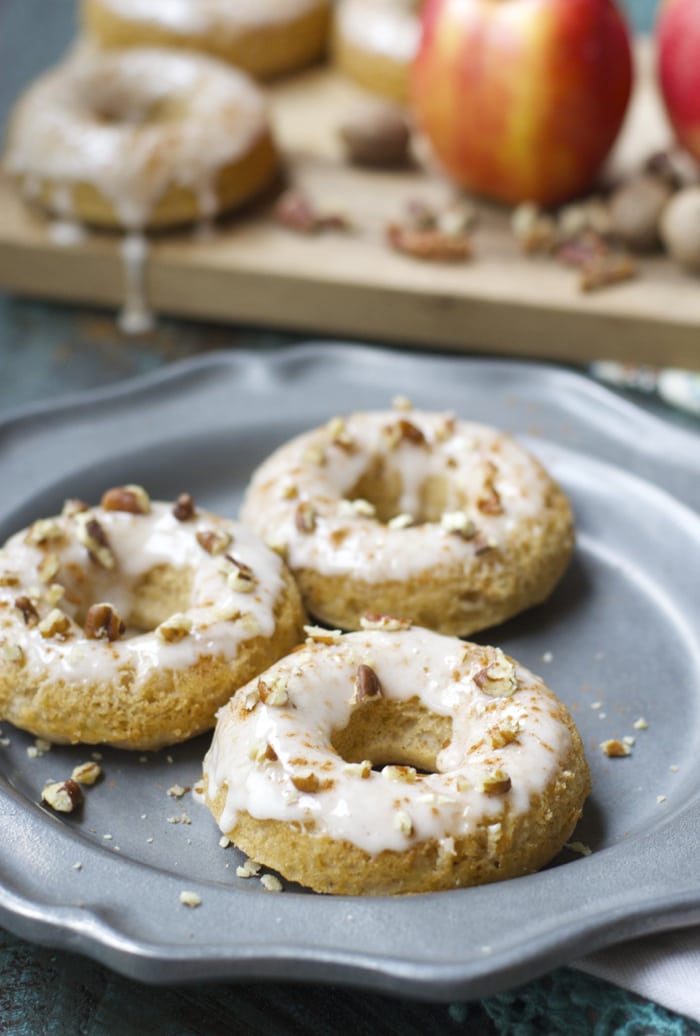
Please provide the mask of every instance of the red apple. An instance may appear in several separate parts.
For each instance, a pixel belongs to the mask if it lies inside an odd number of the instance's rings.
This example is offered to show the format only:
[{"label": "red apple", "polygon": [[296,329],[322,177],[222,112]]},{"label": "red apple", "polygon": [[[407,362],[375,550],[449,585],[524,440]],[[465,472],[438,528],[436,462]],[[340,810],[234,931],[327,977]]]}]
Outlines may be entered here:
[{"label": "red apple", "polygon": [[657,59],[659,84],[669,118],[679,142],[696,160],[700,162],[700,0],[666,0],[658,14],[656,28]]},{"label": "red apple", "polygon": [[512,204],[527,200],[550,206],[569,200],[590,188],[621,127],[631,92],[633,63],[627,25],[612,0],[428,0],[422,14],[422,38],[412,71],[412,105],[416,119],[446,173],[467,190]]}]

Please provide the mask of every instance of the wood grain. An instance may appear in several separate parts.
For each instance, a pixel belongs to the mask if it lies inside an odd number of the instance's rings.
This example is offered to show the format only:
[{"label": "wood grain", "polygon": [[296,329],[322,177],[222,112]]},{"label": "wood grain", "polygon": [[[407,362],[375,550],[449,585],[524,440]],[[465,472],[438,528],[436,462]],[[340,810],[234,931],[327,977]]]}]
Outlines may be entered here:
[{"label": "wood grain", "polygon": [[[221,223],[210,237],[201,240],[184,233],[163,236],[153,241],[147,272],[148,296],[157,312],[209,320],[276,327],[353,338],[393,341],[422,346],[578,361],[604,357],[640,363],[700,368],[700,283],[659,256],[641,261],[638,279],[585,296],[578,290],[576,274],[547,258],[523,258],[511,237],[506,211],[483,204],[474,238],[474,260],[457,266],[429,264],[392,253],[384,243],[384,226],[410,198],[444,202],[454,191],[442,178],[419,167],[401,172],[364,171],[344,164],[337,141],[337,125],[360,97],[355,87],[324,67],[289,80],[269,92],[275,128],[285,155],[288,180],[306,190],[319,205],[341,206],[353,219],[353,233],[301,237],[275,225],[270,216],[271,199]],[[13,292],[38,297],[118,307],[123,297],[123,273],[117,238],[102,234],[67,248],[53,242],[45,216],[25,206],[11,182],[0,178],[0,284]],[[668,131],[655,90],[648,46],[639,46],[638,90],[611,164],[613,171],[634,167],[655,148],[668,142]]]}]

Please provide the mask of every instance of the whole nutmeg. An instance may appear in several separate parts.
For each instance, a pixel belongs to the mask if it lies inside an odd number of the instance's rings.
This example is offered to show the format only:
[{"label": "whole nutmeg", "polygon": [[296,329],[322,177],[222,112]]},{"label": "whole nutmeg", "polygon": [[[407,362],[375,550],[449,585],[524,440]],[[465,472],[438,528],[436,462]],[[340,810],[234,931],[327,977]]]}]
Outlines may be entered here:
[{"label": "whole nutmeg", "polygon": [[627,247],[638,252],[649,252],[657,250],[660,246],[659,225],[661,214],[673,192],[668,182],[660,177],[645,172],[632,178],[617,188],[609,198],[610,226],[611,232]]},{"label": "whole nutmeg", "polygon": [[660,232],[663,243],[670,257],[684,268],[692,272],[700,273],[700,185],[678,191],[664,209],[660,224]]},{"label": "whole nutmeg", "polygon": [[406,164],[409,157],[411,134],[409,123],[405,112],[398,106],[380,102],[370,102],[359,107],[347,117],[338,130],[348,161],[360,165],[380,167],[393,167]]}]

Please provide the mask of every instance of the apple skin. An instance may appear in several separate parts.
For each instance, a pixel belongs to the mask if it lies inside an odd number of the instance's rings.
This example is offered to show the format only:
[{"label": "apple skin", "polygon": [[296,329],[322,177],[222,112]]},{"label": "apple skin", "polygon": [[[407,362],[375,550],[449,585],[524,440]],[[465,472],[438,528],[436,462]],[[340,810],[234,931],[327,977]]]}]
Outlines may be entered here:
[{"label": "apple skin", "polygon": [[696,160],[700,163],[700,2],[696,0],[666,0],[658,12],[655,33],[657,53],[657,71],[659,85],[668,116],[678,141]]},{"label": "apple skin", "polygon": [[422,38],[412,70],[411,103],[416,123],[431,145],[433,153],[447,175],[469,191],[510,204],[531,200],[549,208],[576,197],[591,187],[622,126],[632,89],[633,62],[627,22],[611,0],[428,0],[422,14]]}]

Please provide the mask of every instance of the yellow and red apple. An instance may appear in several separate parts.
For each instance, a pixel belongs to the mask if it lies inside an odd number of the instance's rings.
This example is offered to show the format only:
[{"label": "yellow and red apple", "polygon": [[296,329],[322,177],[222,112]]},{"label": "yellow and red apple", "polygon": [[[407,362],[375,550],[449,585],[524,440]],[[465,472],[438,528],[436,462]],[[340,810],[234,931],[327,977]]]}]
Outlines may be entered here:
[{"label": "yellow and red apple", "polygon": [[700,163],[700,0],[666,0],[659,10],[656,28],[657,60],[659,84],[669,118],[679,143]]},{"label": "yellow and red apple", "polygon": [[511,204],[527,200],[553,207],[590,189],[620,130],[631,93],[633,73],[630,37],[626,22],[612,0],[427,0],[422,15],[422,37],[413,67],[411,102],[415,118],[446,174],[468,190]]}]

